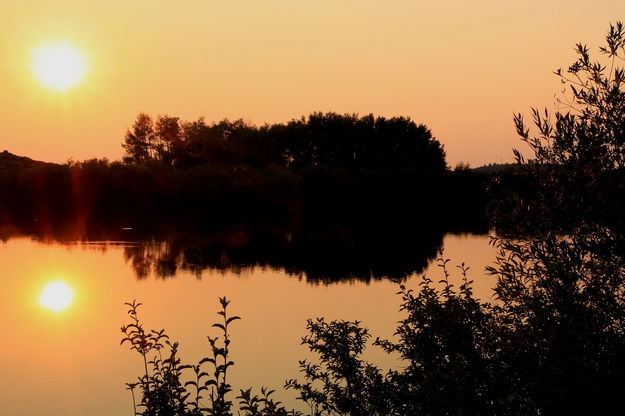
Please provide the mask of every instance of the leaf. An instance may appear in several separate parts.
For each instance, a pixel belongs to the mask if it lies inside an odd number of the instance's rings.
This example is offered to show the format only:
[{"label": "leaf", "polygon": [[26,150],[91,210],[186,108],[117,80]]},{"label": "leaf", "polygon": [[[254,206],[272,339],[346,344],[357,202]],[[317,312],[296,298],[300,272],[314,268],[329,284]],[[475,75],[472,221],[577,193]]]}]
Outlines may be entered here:
[{"label": "leaf", "polygon": [[201,359],[199,363],[200,365],[206,362],[209,362],[213,364],[215,363],[215,359],[206,357],[206,358]]},{"label": "leaf", "polygon": [[239,316],[233,316],[229,318],[226,321],[226,325],[230,324],[233,321],[241,319]]}]

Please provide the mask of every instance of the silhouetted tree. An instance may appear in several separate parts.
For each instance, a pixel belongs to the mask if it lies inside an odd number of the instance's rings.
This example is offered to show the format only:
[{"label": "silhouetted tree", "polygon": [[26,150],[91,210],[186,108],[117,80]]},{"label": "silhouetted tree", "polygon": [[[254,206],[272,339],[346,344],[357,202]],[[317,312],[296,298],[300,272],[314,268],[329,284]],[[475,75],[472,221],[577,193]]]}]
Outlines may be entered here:
[{"label": "silhouetted tree", "polygon": [[177,117],[158,116],[155,123],[148,114],[140,113],[131,129],[127,132],[123,146],[126,151],[125,162],[142,163],[151,160],[182,167],[200,164],[245,168],[261,168],[272,164],[281,165],[294,170],[315,167],[337,168],[352,172],[363,171],[390,172],[409,170],[419,173],[440,174],[446,171],[445,153],[442,146],[424,125],[418,125],[408,118],[396,117],[389,119],[382,117],[330,113],[312,113],[309,117],[291,121],[286,124],[258,127],[239,120],[232,121],[225,119],[217,123],[207,124],[203,118],[190,122],[181,122]]},{"label": "silhouetted tree", "polygon": [[154,132],[156,137],[156,157],[167,165],[179,165],[179,159],[184,151],[184,143],[179,118],[165,115],[166,116],[158,116],[155,126]]},{"label": "silhouetted tree", "polygon": [[151,117],[147,114],[143,113],[139,113],[131,129],[127,130],[122,147],[126,150],[125,162],[141,163],[153,158],[155,154],[153,146],[155,138],[154,124]]},{"label": "silhouetted tree", "polygon": [[293,120],[285,126],[278,125],[271,128],[277,136],[287,165],[293,168],[320,166],[353,170],[394,171],[405,169],[410,169],[423,173],[443,173],[446,169],[445,155],[442,145],[432,137],[431,132],[423,125],[418,125],[408,118],[396,117],[389,119],[382,117],[375,118],[371,115],[360,117],[348,114],[342,115],[331,113],[313,113],[306,119]]},{"label": "silhouetted tree", "polygon": [[[625,393],[625,387],[621,381],[625,375],[625,301],[622,296],[625,291],[624,233],[622,215],[623,197],[623,173],[625,150],[625,75],[619,63],[625,56],[625,35],[621,22],[611,26],[601,51],[608,63],[592,60],[587,46],[577,44],[578,60],[565,71],[555,71],[571,94],[561,99],[565,112],[556,112],[554,116],[532,110],[538,136],[532,137],[520,114],[515,117],[517,130],[534,154],[527,164],[537,177],[537,197],[530,201],[519,200],[514,218],[518,221],[540,221],[532,239],[500,240],[501,252],[496,265],[490,271],[498,277],[496,292],[508,316],[513,317],[516,337],[514,363],[525,383],[524,387],[542,413],[553,414],[568,411],[611,409]],[[516,152],[518,162],[524,162],[520,152]]]}]

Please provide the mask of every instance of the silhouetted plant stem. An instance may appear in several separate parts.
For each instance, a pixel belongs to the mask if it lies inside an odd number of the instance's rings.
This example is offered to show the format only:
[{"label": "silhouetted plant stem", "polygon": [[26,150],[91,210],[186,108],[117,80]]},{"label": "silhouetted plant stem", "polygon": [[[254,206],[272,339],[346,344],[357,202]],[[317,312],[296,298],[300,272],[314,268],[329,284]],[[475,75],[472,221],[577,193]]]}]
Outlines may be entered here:
[{"label": "silhouetted plant stem", "polygon": [[130,390],[132,398],[133,406],[133,416],[136,416],[137,414],[136,400],[134,390],[136,386],[136,383],[126,383],[127,387],[128,385],[127,389]]},{"label": "silhouetted plant stem", "polygon": [[120,328],[124,336],[120,344],[127,342],[131,343],[131,349],[135,350],[141,355],[144,366],[145,375],[139,379],[144,390],[144,394],[142,398],[142,405],[146,406],[144,402],[150,397],[151,389],[151,384],[154,378],[150,376],[148,365],[148,354],[153,350],[159,351],[162,347],[161,340],[169,337],[165,335],[163,330],[159,331],[152,330],[148,333],[145,331],[138,316],[138,309],[142,304],[133,299],[133,303],[125,303],[129,307],[128,314],[133,322]]},{"label": "silhouetted plant stem", "polygon": [[145,374],[145,380],[146,390],[148,393],[150,392],[149,377],[147,362],[147,358],[145,354],[142,354],[144,366]]}]

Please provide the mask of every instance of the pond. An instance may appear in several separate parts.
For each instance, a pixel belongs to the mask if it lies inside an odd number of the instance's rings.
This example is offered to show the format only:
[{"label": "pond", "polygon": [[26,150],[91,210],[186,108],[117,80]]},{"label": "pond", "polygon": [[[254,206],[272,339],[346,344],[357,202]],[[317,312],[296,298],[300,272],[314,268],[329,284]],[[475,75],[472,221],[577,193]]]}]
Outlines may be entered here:
[{"label": "pond", "polygon": [[[4,289],[0,294],[0,331],[3,341],[0,351],[4,387],[0,390],[0,413],[8,415],[108,415],[132,415],[132,398],[124,383],[135,381],[142,371],[142,363],[138,354],[121,344],[120,326],[129,322],[124,303],[135,299],[143,303],[139,313],[147,328],[166,329],[172,340],[180,341],[180,354],[184,362],[193,363],[209,353],[206,335],[218,335],[210,326],[218,317],[218,297],[225,296],[231,301],[230,312],[243,318],[233,324],[231,353],[235,364],[229,377],[234,389],[265,386],[278,390],[276,396],[290,407],[301,408],[293,392],[282,389],[285,379],[298,378],[298,360],[311,357],[299,341],[306,333],[306,319],[323,316],[327,319],[361,320],[375,337],[391,338],[400,315],[397,283],[377,274],[372,266],[368,279],[353,271],[341,279],[338,273],[330,278],[311,279],[310,266],[299,268],[270,261],[248,261],[225,259],[223,250],[216,261],[194,261],[188,244],[181,252],[186,256],[182,264],[177,253],[169,266],[163,262],[163,253],[170,258],[176,244],[123,242],[63,242],[13,236],[0,245],[0,275]],[[489,235],[447,234],[442,239],[442,246],[456,280],[459,274],[454,266],[464,262],[470,267],[469,275],[475,282],[475,292],[480,299],[490,299],[494,280],[483,271],[494,260],[496,251],[489,243]],[[63,281],[72,292],[66,308],[62,300],[52,309],[41,298],[42,291],[50,281]],[[443,276],[430,255],[423,270],[415,266],[405,279],[408,286],[417,287],[423,272],[437,282]],[[400,363],[371,346],[365,357],[384,368],[395,366]],[[51,299],[70,295],[52,291]]]}]

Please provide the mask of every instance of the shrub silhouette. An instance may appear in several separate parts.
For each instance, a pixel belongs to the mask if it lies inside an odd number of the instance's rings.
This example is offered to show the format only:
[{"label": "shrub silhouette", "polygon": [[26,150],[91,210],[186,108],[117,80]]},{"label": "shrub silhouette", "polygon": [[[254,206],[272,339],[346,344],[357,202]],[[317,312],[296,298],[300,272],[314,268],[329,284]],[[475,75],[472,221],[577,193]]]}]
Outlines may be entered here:
[{"label": "shrub silhouette", "polygon": [[521,115],[514,116],[517,131],[534,155],[526,163],[520,153],[516,152],[518,162],[526,164],[538,178],[533,199],[516,198],[511,219],[521,226],[529,225],[535,232],[533,238],[504,239],[497,241],[500,251],[496,264],[489,271],[498,278],[496,292],[503,305],[502,313],[509,317],[515,338],[509,359],[534,407],[544,414],[613,408],[625,392],[621,379],[625,374],[623,323],[625,308],[622,294],[625,289],[624,232],[622,211],[624,195],[623,170],[625,166],[625,74],[619,64],[625,56],[625,31],[620,22],[610,26],[605,45],[599,49],[605,60],[592,60],[588,47],[577,44],[578,59],[565,71],[555,71],[569,91],[561,98],[562,110],[553,115],[533,109],[532,114],[538,135],[532,136]]},{"label": "shrub silhouette", "polygon": [[[227,309],[230,302],[225,297],[219,299],[221,309],[218,313],[221,317],[221,321],[213,324],[221,333],[222,337],[208,337],[210,355],[193,365],[183,364],[177,354],[178,342],[171,342],[164,330],[145,330],[137,313],[142,304],[135,301],[126,304],[131,322],[121,327],[124,336],[120,344],[128,342],[132,349],[139,353],[143,361],[145,372],[137,382],[127,384],[133,395],[134,415],[151,416],[177,415],[182,416],[199,416],[203,415],[220,416],[233,415],[232,409],[233,403],[229,398],[232,388],[227,379],[228,370],[234,363],[230,358],[229,352],[230,340],[228,329],[234,320],[241,319],[237,316],[230,316]],[[252,395],[252,389],[241,390],[238,398],[240,412],[246,416],[278,416],[297,415],[297,412],[288,412],[272,398],[273,391],[262,388],[260,395]],[[140,402],[136,405],[135,388],[141,393]],[[191,372],[190,380],[184,381],[183,372]]]},{"label": "shrub silhouette", "polygon": [[[301,361],[300,368],[305,381],[287,380],[285,387],[296,391],[299,399],[309,406],[311,415],[404,415],[422,413],[494,413],[498,408],[492,401],[494,395],[485,393],[498,384],[495,378],[496,357],[491,353],[496,349],[492,346],[494,322],[490,314],[494,308],[474,300],[465,266],[461,268],[463,283],[458,290],[450,283],[447,261],[440,259],[439,265],[443,271],[442,289],[437,288],[430,279],[424,277],[418,295],[400,285],[401,307],[408,315],[398,325],[399,342],[377,339],[373,343],[390,354],[398,353],[406,366],[401,370],[385,371],[359,358],[372,337],[359,323],[339,320],[328,322],[322,318],[307,321],[309,334],[301,342],[319,356],[319,363]],[[141,391],[140,415],[233,415],[233,403],[229,398],[232,388],[227,382],[228,368],[234,364],[229,357],[228,326],[239,317],[227,314],[228,300],[220,298],[222,322],[212,324],[224,334],[220,344],[218,337],[209,337],[211,356],[201,359],[197,365],[182,364],[177,356],[177,343],[171,343],[164,331],[145,330],[138,317],[139,302],[128,303],[131,323],[122,327],[123,343],[127,342],[142,356],[145,372],[133,386]],[[272,391],[262,387],[259,395],[254,395],[251,388],[239,392],[239,412],[243,415],[302,415],[299,411],[288,410],[271,398]],[[513,392],[501,385],[495,393],[507,398]],[[191,380],[183,383],[182,371],[190,373]],[[169,357],[162,360],[163,352]]]}]

